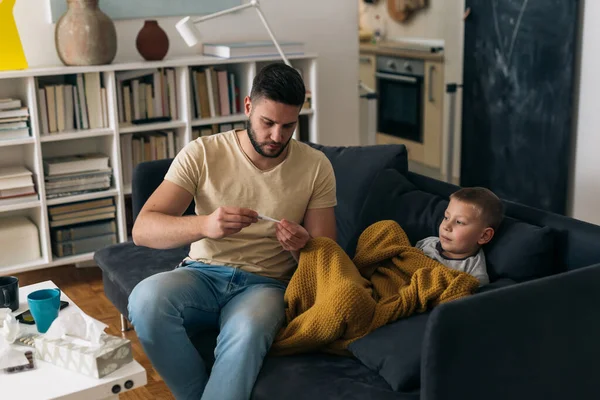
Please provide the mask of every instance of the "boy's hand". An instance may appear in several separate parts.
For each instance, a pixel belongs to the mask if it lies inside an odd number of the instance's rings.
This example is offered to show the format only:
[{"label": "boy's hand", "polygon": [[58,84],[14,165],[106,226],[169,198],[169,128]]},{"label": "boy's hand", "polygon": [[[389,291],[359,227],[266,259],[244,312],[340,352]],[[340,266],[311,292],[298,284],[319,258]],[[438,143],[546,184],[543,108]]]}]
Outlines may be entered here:
[{"label": "boy's hand", "polygon": [[299,224],[283,219],[276,226],[276,237],[286,251],[298,251],[302,249],[310,239],[310,236],[307,230]]},{"label": "boy's hand", "polygon": [[247,208],[229,207],[219,207],[206,217],[206,221],[204,227],[204,236],[213,239],[218,239],[237,233],[246,227],[258,221],[257,217],[258,215],[256,211]]}]

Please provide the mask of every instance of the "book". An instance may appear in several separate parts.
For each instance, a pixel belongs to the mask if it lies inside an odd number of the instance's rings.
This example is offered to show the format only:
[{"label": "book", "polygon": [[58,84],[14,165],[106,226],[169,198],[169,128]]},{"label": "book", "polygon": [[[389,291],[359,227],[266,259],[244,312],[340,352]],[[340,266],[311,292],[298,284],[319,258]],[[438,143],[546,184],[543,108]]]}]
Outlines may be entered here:
[{"label": "book", "polygon": [[0,110],[6,110],[17,109],[22,107],[22,104],[20,99],[6,98],[8,99],[0,99]]},{"label": "book", "polygon": [[29,128],[20,128],[18,129],[0,130],[0,140],[8,140],[26,138],[30,136],[29,132]]},{"label": "book", "polygon": [[27,107],[20,107],[22,108],[4,110],[0,110],[0,119],[18,117],[25,117],[29,116],[29,112]]},{"label": "book", "polygon": [[54,175],[70,173],[78,171],[82,172],[85,171],[100,170],[109,168],[108,162],[109,157],[104,154],[98,153],[86,153],[75,155],[54,157],[43,159],[44,171],[46,175]]},{"label": "book", "polygon": [[108,219],[114,219],[115,215],[115,212],[107,212],[109,213],[96,214],[87,216],[72,218],[64,219],[57,221],[50,221],[50,228],[77,224],[87,222],[103,220]]},{"label": "book", "polygon": [[99,214],[107,213],[116,211],[115,205],[111,205],[105,207],[89,209],[78,211],[66,213],[55,215],[51,215],[50,218],[53,221],[57,221],[69,219],[76,218],[91,216]]},{"label": "book", "polygon": [[25,121],[19,121],[17,122],[0,122],[0,131],[3,130],[7,130],[19,128],[27,128],[27,122]]},{"label": "book", "polygon": [[9,189],[16,188],[25,187],[33,185],[32,172],[23,166],[12,166],[0,168],[0,189]]},{"label": "book", "polygon": [[116,222],[113,220],[106,220],[108,221],[95,222],[61,228],[56,228],[51,231],[51,237],[54,242],[63,242],[91,237],[104,235],[112,233],[116,233]]},{"label": "book", "polygon": [[30,186],[25,186],[13,188],[4,189],[0,189],[0,198],[11,197],[22,195],[31,194],[35,194],[35,189],[33,185],[28,185]]},{"label": "book", "polygon": [[48,207],[48,211],[51,216],[84,210],[109,206],[114,204],[113,199],[111,198],[105,198],[101,199],[93,200],[71,203],[64,205],[60,205]]},{"label": "book", "polygon": [[[257,57],[279,55],[277,49],[272,41],[256,41],[252,42],[241,42],[219,43],[205,43],[203,46],[203,55],[214,56],[222,58],[251,57]],[[304,53],[304,44],[299,42],[281,42],[279,44],[284,54],[300,54]]]},{"label": "book", "polygon": [[94,236],[82,239],[65,242],[53,242],[52,245],[53,252],[56,256],[61,257],[86,253],[94,251],[109,245],[117,243],[116,233],[112,233],[99,236]]},{"label": "book", "polygon": [[14,196],[4,197],[0,197],[0,207],[2,206],[6,206],[16,204],[26,203],[32,201],[37,201],[39,196],[35,193],[31,194],[32,193],[28,194]]}]

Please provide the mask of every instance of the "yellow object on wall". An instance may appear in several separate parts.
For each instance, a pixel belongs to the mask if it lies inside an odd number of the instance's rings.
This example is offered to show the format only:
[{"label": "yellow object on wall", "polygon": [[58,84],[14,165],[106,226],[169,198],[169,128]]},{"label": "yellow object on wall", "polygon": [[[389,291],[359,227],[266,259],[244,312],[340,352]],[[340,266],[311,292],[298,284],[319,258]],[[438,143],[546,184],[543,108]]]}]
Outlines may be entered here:
[{"label": "yellow object on wall", "polygon": [[16,0],[0,0],[0,70],[7,70],[24,69],[28,67],[27,63],[13,14],[13,10]]}]

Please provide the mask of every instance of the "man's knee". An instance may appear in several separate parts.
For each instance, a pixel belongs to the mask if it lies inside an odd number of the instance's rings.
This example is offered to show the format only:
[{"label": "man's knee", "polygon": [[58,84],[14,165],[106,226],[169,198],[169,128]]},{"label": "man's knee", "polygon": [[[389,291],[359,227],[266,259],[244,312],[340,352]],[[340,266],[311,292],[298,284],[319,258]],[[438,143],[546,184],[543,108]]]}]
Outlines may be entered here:
[{"label": "man's knee", "polygon": [[165,311],[165,306],[168,306],[172,301],[171,297],[177,293],[177,289],[173,286],[173,281],[167,274],[156,274],[145,279],[138,283],[130,295],[128,301],[128,309],[131,321],[134,323],[140,319],[151,320],[155,317],[157,317]]}]

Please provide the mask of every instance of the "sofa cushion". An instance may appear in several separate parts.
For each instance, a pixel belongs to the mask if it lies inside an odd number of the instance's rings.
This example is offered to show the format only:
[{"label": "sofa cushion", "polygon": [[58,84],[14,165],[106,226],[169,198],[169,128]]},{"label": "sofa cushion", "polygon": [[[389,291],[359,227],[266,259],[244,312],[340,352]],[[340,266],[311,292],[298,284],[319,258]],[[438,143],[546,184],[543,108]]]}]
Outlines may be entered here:
[{"label": "sofa cushion", "polygon": [[402,393],[394,392],[381,376],[367,368],[354,358],[312,353],[290,356],[270,356],[266,357],[254,387],[252,400],[269,400],[273,399],[302,400],[328,399],[351,400],[375,399],[386,400],[419,400],[419,393]]},{"label": "sofa cushion", "polygon": [[[387,219],[395,220],[402,226],[413,244],[426,236],[438,236],[438,228],[449,200],[436,195],[419,190],[401,173],[390,169],[380,172],[375,179],[361,212],[359,232],[374,222]],[[507,278],[517,281],[523,281],[550,275],[555,271],[553,256],[554,237],[550,228],[537,226],[506,217],[490,243],[484,247],[488,272],[491,281],[501,278]],[[354,235],[353,244],[357,241],[359,235]]]},{"label": "sofa cushion", "polygon": [[337,227],[337,243],[346,250],[349,243],[356,231],[358,223],[358,217],[364,201],[375,176],[381,171],[387,168],[393,169],[405,174],[408,169],[408,165],[406,149],[403,145],[385,145],[358,147],[338,147],[324,146],[310,143],[312,147],[321,151],[327,156],[333,167],[336,180],[337,199],[338,203],[335,211]]},{"label": "sofa cushion", "polygon": [[[384,326],[357,340],[350,344],[348,348],[358,360],[371,370],[378,372],[395,391],[409,392],[420,389],[420,374],[422,347],[426,326],[430,312],[426,312],[406,318]],[[478,289],[477,293],[483,293],[515,284],[511,279],[501,279],[495,282],[483,286]]]},{"label": "sofa cushion", "polygon": [[429,312],[409,317],[384,326],[357,340],[350,344],[348,348],[357,359],[367,367],[382,376],[395,391],[405,391],[418,390],[420,386],[421,349]]},{"label": "sofa cushion", "polygon": [[[125,242],[103,248],[94,253],[94,259],[103,272],[103,279],[116,286],[120,290],[107,291],[107,296],[112,303],[120,306],[119,311],[127,317],[126,308],[128,295],[141,280],[157,273],[173,269],[189,253],[189,246],[166,250],[153,249],[141,246],[137,246],[132,242]],[[111,298],[110,294],[126,298]]]}]

